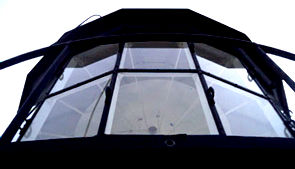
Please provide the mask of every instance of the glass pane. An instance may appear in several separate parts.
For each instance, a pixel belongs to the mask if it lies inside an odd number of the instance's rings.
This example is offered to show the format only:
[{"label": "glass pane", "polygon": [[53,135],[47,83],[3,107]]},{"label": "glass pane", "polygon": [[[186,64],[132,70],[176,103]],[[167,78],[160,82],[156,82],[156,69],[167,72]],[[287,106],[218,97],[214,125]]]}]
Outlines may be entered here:
[{"label": "glass pane", "polygon": [[148,69],[194,69],[195,67],[193,63],[192,57],[187,45],[187,43],[181,42],[133,42],[129,43],[126,43],[123,53],[122,60],[120,68],[127,68]]},{"label": "glass pane", "polygon": [[137,134],[150,135],[154,134],[161,135],[187,134],[192,135],[199,135],[218,134],[213,118],[197,74],[181,73],[174,74],[166,73],[121,73],[118,76],[111,105],[105,133],[108,134]]},{"label": "glass pane", "polygon": [[111,44],[107,45],[102,45],[91,49],[74,56],[73,57],[61,76],[57,81],[51,92],[52,93],[73,85],[84,81],[99,75],[108,71],[113,70],[116,60],[116,58],[118,50],[118,44]]},{"label": "glass pane", "polygon": [[107,84],[110,80],[111,76],[107,76],[92,82],[47,99],[43,104],[33,121],[31,125],[22,139],[22,141],[35,140],[40,140],[60,138],[87,137],[92,136],[97,134],[101,116],[103,111],[105,100],[105,93],[104,91]]},{"label": "glass pane", "polygon": [[291,119],[294,120],[295,120],[295,103],[294,105],[295,101],[295,93],[289,85],[284,81],[283,80],[283,85],[287,101],[288,107],[290,111]]},{"label": "glass pane", "polygon": [[196,56],[200,65],[201,69],[205,71],[232,82],[249,89],[258,93],[263,94],[255,82],[250,76],[247,71],[242,65],[240,61],[234,56],[230,54],[209,45],[201,43],[195,43],[194,46],[195,48]]},{"label": "glass pane", "polygon": [[252,136],[275,137],[291,137],[289,133],[280,118],[277,113],[268,101],[255,95],[254,95],[212,78],[205,76],[208,86],[213,88],[215,92],[215,96],[214,98],[216,107],[224,127],[227,135],[246,136]]}]

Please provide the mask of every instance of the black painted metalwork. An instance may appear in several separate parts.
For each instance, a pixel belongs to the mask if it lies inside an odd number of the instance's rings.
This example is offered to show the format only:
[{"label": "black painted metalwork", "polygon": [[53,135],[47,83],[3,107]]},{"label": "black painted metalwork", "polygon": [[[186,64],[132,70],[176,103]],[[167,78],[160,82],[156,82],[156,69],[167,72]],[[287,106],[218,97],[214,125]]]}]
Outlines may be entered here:
[{"label": "black painted metalwork", "polygon": [[118,72],[121,60],[124,47],[124,43],[120,43],[119,46],[119,50],[117,56],[117,58],[113,72],[111,80],[109,87],[106,88],[106,96],[105,105],[103,111],[103,113],[101,119],[100,126],[99,124],[98,136],[100,135],[104,135],[105,130],[109,113],[110,105],[111,107],[111,102],[113,95],[114,90],[116,81],[117,80]]},{"label": "black painted metalwork", "polygon": [[[213,147],[237,147],[242,148],[249,147],[248,140],[253,147],[260,147],[267,148],[271,147],[288,148],[294,148],[295,143],[294,139],[262,138],[248,138],[226,136],[223,126],[214,104],[214,89],[207,86],[204,75],[211,77],[259,97],[269,100],[272,105],[276,110],[291,134],[295,137],[295,129],[294,121],[291,120],[285,100],[284,91],[280,83],[283,79],[295,92],[295,82],[264,54],[265,52],[281,56],[281,57],[294,60],[295,55],[288,52],[258,44],[251,42],[246,35],[216,22],[205,17],[191,13],[193,11],[186,11],[168,10],[168,19],[162,22],[163,16],[158,17],[161,12],[165,13],[165,10],[146,10],[144,14],[137,10],[119,10],[118,12],[102,18],[90,24],[84,25],[72,31],[65,33],[59,41],[50,46],[24,54],[0,63],[0,70],[13,65],[45,54],[47,57],[39,62],[43,64],[35,68],[34,71],[43,66],[45,73],[35,74],[33,72],[27,82],[18,113],[3,135],[0,141],[4,146],[0,145],[0,150],[10,149],[15,151],[18,146],[22,150],[26,150],[34,145],[38,145],[46,149],[62,145],[66,145],[65,149],[73,148],[77,143],[87,149],[92,148],[96,146],[96,150],[104,149],[104,145],[108,148],[132,148],[136,147],[149,148],[163,148],[167,141],[176,143],[169,148],[178,149],[189,148],[206,146]],[[184,135],[170,136],[117,136],[111,135],[107,136],[104,134],[111,102],[118,73],[120,72],[183,73],[194,73],[198,74],[208,101],[212,113],[220,135],[218,136],[188,136]],[[111,84],[106,88],[106,96],[105,105],[97,137],[91,138],[78,138],[41,141],[30,142],[26,144],[21,142],[9,144],[22,124],[28,116],[33,105],[38,105],[35,114],[22,130],[18,142],[20,140],[40,108],[41,103],[46,99],[57,95],[83,85],[92,81],[110,74],[112,74]],[[237,50],[241,49],[240,53],[244,59],[242,63],[264,93],[264,95],[257,93],[246,88],[205,71],[201,70],[197,59],[194,55],[194,50],[191,43],[189,46],[196,69],[120,69],[119,66],[125,42],[140,42],[143,41],[163,41],[184,42],[198,42],[220,44],[226,44]],[[114,70],[105,73],[54,93],[49,94],[50,88],[65,67],[73,54],[98,45],[110,44],[111,43],[120,43],[120,45]],[[254,54],[261,58],[254,61],[252,57],[248,55],[249,49],[255,49]],[[274,77],[270,77],[269,74],[264,74],[267,69],[273,69]],[[196,18],[200,21],[197,26],[190,20]],[[116,22],[108,22],[108,19],[115,19]],[[181,18],[181,16],[187,16],[187,18],[182,20],[177,18]],[[100,24],[106,27],[96,27]],[[149,16],[156,16],[151,20]],[[266,68],[260,69],[263,64]],[[140,24],[145,26],[136,27]],[[49,55],[56,58],[49,58]],[[138,21],[137,17],[142,17]],[[201,29],[195,29],[196,26]],[[46,92],[42,89],[46,88]]]},{"label": "black painted metalwork", "polygon": [[220,77],[214,75],[205,71],[201,70],[200,71],[201,73],[208,76],[223,82],[230,85],[240,89],[247,92],[257,96],[265,99],[269,99],[268,97],[253,91],[241,86],[237,84],[224,79]]},{"label": "black painted metalwork", "polygon": [[113,73],[113,70],[106,72],[96,76],[87,80],[80,82],[76,84],[60,90],[56,92],[50,94],[45,98],[47,99],[60,94],[68,91],[81,86],[96,80],[111,74]]},{"label": "black painted metalwork", "polygon": [[203,74],[201,73],[201,69],[198,61],[196,57],[195,58],[195,53],[194,48],[192,43],[188,43],[191,54],[191,56],[194,62],[196,69],[200,72],[198,73],[205,95],[206,93],[206,97],[213,117],[219,133],[220,135],[225,136],[226,134],[220,118],[218,114],[217,110],[214,104],[214,101],[211,100],[214,99],[209,96],[211,95],[208,95],[209,88],[207,84]]},{"label": "black painted metalwork", "polygon": [[1,138],[0,143],[10,143],[13,138],[21,125],[24,122],[28,115],[32,106],[39,100],[43,91],[44,93],[44,88],[47,83],[47,78],[52,79],[51,77],[54,75],[63,62],[65,57],[69,54],[69,48],[67,45],[59,54],[59,56],[50,67],[41,79],[38,84],[34,91],[32,91],[26,100],[18,111],[18,112],[13,120],[5,131]]},{"label": "black painted metalwork", "polygon": [[[204,74],[211,77],[224,82],[238,88],[265,99],[269,99],[269,98],[265,96],[252,91],[248,89],[238,85],[226,80],[211,74],[211,73],[200,70],[196,70],[186,69],[182,70],[176,69],[171,70],[167,69],[118,69],[117,72],[162,72],[181,73],[197,73]],[[112,71],[111,71],[99,76],[98,76],[83,82],[77,84],[68,88],[62,90],[52,94],[48,95],[48,98],[66,91],[70,90],[74,88],[82,85],[106,75],[112,73]],[[193,56],[193,58],[195,62],[195,58]],[[122,48],[121,48],[122,50],[124,49]],[[111,91],[110,93],[112,93]]]}]

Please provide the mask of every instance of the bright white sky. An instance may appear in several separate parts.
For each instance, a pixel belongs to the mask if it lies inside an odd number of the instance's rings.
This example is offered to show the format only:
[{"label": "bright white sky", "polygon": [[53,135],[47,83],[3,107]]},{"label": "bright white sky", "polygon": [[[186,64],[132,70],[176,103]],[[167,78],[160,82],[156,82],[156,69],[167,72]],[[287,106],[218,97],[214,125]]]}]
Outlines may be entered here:
[{"label": "bright white sky", "polygon": [[[217,1],[207,0],[202,1],[196,0],[187,0],[175,1],[169,0],[165,1],[155,0],[147,0],[143,1],[135,0],[85,0],[81,1],[69,0],[4,0],[0,0],[0,61],[2,61],[20,54],[44,47],[49,46],[60,38],[64,32],[74,28],[91,15],[96,14],[103,16],[122,8],[188,8],[240,31],[246,34],[252,41],[285,50],[290,52],[295,53],[295,48],[294,44],[295,36],[295,24],[294,20],[295,12],[295,1],[291,0],[259,0],[261,1],[253,0],[242,1],[230,0]],[[15,115],[17,110],[26,75],[38,61],[40,59],[35,59],[0,71],[0,76],[1,80],[0,87],[0,136]],[[287,62],[281,59],[276,59],[277,63],[283,66],[284,70],[294,79],[295,62]],[[294,93],[288,92],[289,97],[294,97]]]}]

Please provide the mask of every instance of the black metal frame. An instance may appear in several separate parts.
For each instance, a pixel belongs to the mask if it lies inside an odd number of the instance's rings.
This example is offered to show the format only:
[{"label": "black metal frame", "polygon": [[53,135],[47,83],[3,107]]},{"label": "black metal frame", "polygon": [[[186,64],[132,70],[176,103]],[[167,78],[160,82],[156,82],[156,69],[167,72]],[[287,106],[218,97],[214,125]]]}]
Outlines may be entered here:
[{"label": "black metal frame", "polygon": [[55,59],[53,63],[46,71],[45,75],[41,77],[41,79],[39,82],[38,87],[36,87],[34,91],[32,91],[21,107],[19,109],[17,114],[8,127],[5,131],[0,140],[0,143],[10,143],[13,138],[18,131],[18,130],[22,130],[21,126],[28,116],[30,112],[31,107],[33,107],[33,105],[39,105],[41,101],[40,99],[46,97],[44,96],[49,94],[48,93],[46,94],[43,86],[47,86],[45,85],[49,83],[47,79],[53,79],[54,76],[60,67],[65,64],[64,59],[68,56],[69,52],[69,46],[65,46],[64,48],[56,50],[61,52],[57,55],[61,58]]},{"label": "black metal frame", "polygon": [[[189,42],[189,47],[191,54],[192,59],[194,62],[196,70],[192,69],[119,69],[120,64],[124,47],[124,43],[121,43],[118,50],[116,63],[114,69],[110,71],[97,76],[69,87],[48,95],[46,98],[47,99],[67,91],[78,87],[98,79],[106,76],[112,74],[111,84],[106,90],[106,98],[105,105],[102,116],[100,125],[99,127],[98,136],[104,135],[106,125],[112,98],[115,85],[118,73],[124,72],[150,73],[197,73],[199,76],[205,94],[207,98],[208,104],[212,113],[215,122],[220,135],[225,136],[226,134],[223,127],[222,123],[215,107],[213,98],[208,95],[208,91],[209,91],[204,75],[206,75],[230,85],[257,96],[268,100],[269,98],[236,84],[222,78],[216,76],[208,72],[201,70],[200,66],[194,52],[193,44]],[[36,112],[30,120],[25,126],[19,136],[18,141],[20,141],[23,136],[37,113]]]},{"label": "black metal frame", "polygon": [[[121,43],[119,49],[118,55],[115,67],[113,71],[110,71],[103,74],[90,79],[54,93],[50,94],[47,93],[45,99],[49,98],[61,93],[72,89],[80,86],[107,75],[113,74],[110,86],[106,89],[106,102],[101,121],[99,129],[98,136],[103,136],[106,125],[107,118],[112,98],[114,87],[116,80],[118,72],[144,72],[179,73],[197,73],[199,76],[211,110],[219,132],[221,136],[225,134],[223,127],[217,112],[215,106],[209,101],[207,91],[208,91],[208,87],[205,80],[203,75],[207,75],[230,85],[265,99],[270,100],[270,99],[267,95],[265,96],[261,95],[243,87],[221,78],[201,70],[199,66],[198,62],[192,51],[193,50],[192,46],[189,47],[197,70],[183,69],[174,70],[160,69],[119,69],[120,62],[123,49],[123,43]],[[15,118],[1,139],[1,143],[10,143],[10,142],[17,131],[28,115],[29,114],[24,113],[31,107],[30,104],[24,104]],[[63,62],[63,69],[71,58],[72,57],[65,57],[65,56],[69,55],[64,53],[70,49],[65,48],[63,52],[59,55],[63,57],[59,58],[59,63],[61,63],[62,58],[66,58],[67,62]],[[272,104],[280,116],[282,116],[279,111],[276,105]],[[32,106],[34,99],[28,97],[27,101],[30,101]],[[87,40],[82,40],[82,42],[97,40],[92,38]],[[286,125],[293,136],[295,136],[291,128]],[[103,43],[97,43],[100,44],[106,44],[106,42],[114,42],[114,39]],[[157,38],[155,39],[152,38],[148,40],[161,40]],[[256,82],[260,86],[258,87],[264,88],[257,81]],[[139,39],[134,39],[134,41],[142,41]],[[249,42],[241,42],[249,45]],[[161,41],[165,40],[168,41],[164,37]],[[25,127],[22,134],[22,136],[25,132]],[[285,123],[286,119],[282,118]],[[81,43],[78,40],[77,44]],[[250,42],[251,46],[254,43]],[[42,92],[38,91],[37,94]],[[76,42],[70,42],[71,44]],[[59,74],[55,74],[56,77]],[[151,137],[157,137],[156,135]],[[284,124],[289,124],[288,122]],[[232,41],[232,39],[229,40]]]},{"label": "black metal frame", "polygon": [[110,106],[111,104],[111,99],[112,101],[115,86],[118,74],[119,67],[121,62],[122,55],[124,47],[124,43],[120,43],[119,46],[119,50],[117,55],[117,59],[115,65],[112,77],[110,84],[110,86],[106,88],[106,98],[104,107],[103,112],[99,126],[98,135],[104,135],[104,133],[106,126],[109,113]]},{"label": "black metal frame", "polygon": [[[244,40],[225,37],[203,34],[194,34],[176,33],[172,34],[166,33],[156,34],[150,33],[142,34],[136,33],[131,34],[118,35],[104,36],[96,36],[89,38],[68,41],[54,44],[50,46],[30,52],[26,53],[0,63],[0,70],[13,65],[45,54],[51,51],[57,50],[58,48],[63,47],[69,45],[80,45],[84,44],[90,46],[94,44],[100,45],[104,44],[124,42],[131,41],[140,41],[144,40],[149,41],[159,41],[163,40],[168,41],[181,41],[196,42],[198,41],[212,43],[212,42],[217,43],[225,43],[233,46],[244,47],[253,47],[259,49],[260,47],[267,50],[265,52],[276,55],[293,60],[295,60],[295,54],[294,54],[281,50],[258,44],[250,41]],[[276,75],[286,82],[293,90],[295,93],[295,82],[286,74],[273,62],[270,60],[264,61],[269,65],[274,66]]]},{"label": "black metal frame", "polygon": [[[49,94],[40,102],[39,103],[34,110],[30,111],[30,112],[27,116],[27,117],[30,116],[31,113],[34,113],[32,117],[29,119],[25,119],[25,124],[23,128],[20,128],[20,131],[19,136],[17,140],[17,142],[20,142],[23,137],[27,131],[32,122],[38,113],[38,112],[45,101],[50,98],[68,91],[79,87],[91,82],[95,81],[96,80],[104,77],[113,73],[113,70],[106,72],[94,77],[87,80],[81,82],[68,87],[60,90],[53,93]],[[52,85],[51,90],[53,87]]]},{"label": "black metal frame", "polygon": [[220,118],[218,114],[217,110],[214,103],[214,99],[213,96],[210,96],[209,93],[210,90],[209,89],[206,81],[204,77],[203,72],[201,72],[201,69],[198,61],[196,57],[195,58],[195,53],[194,48],[192,43],[189,43],[189,47],[193,61],[194,61],[195,66],[198,71],[199,78],[201,82],[204,92],[206,95],[207,101],[213,116],[215,122],[220,135],[221,135],[225,136],[226,134]]}]

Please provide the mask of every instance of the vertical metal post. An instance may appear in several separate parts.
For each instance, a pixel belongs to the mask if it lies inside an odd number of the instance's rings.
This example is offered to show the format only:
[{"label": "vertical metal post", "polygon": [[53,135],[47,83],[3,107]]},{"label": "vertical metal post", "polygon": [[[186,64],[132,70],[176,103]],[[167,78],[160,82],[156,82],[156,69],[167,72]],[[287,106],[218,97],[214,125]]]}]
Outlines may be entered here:
[{"label": "vertical metal post", "polygon": [[199,63],[196,57],[195,58],[194,44],[188,42],[188,44],[191,54],[193,60],[195,64],[196,69],[197,69],[200,80],[205,93],[206,97],[208,103],[213,116],[215,122],[218,130],[219,134],[225,136],[226,134],[223,126],[217,111],[215,105],[214,106],[214,101],[212,97],[209,93],[212,93],[212,88],[209,89],[203,74],[202,74],[200,70],[201,70]]},{"label": "vertical metal post", "polygon": [[120,43],[119,46],[118,55],[117,53],[117,58],[114,69],[112,77],[110,84],[106,89],[106,96],[105,105],[103,111],[102,118],[101,116],[101,121],[99,126],[98,135],[104,135],[105,129],[106,129],[107,121],[111,104],[111,99],[112,101],[115,86],[119,70],[119,68],[121,60],[124,47],[124,43]]}]

